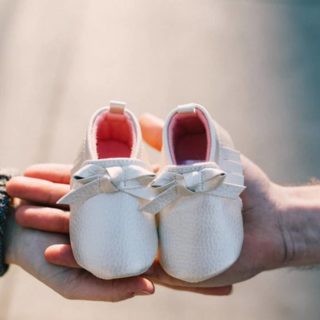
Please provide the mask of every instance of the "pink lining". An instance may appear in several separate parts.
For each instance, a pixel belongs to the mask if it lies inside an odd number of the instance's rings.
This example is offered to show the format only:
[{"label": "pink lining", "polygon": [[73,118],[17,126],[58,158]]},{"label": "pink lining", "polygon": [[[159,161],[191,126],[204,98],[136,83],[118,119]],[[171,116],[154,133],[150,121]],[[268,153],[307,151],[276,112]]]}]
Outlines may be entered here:
[{"label": "pink lining", "polygon": [[209,123],[204,113],[201,110],[197,109],[194,113],[178,113],[174,114],[168,126],[168,130],[169,148],[172,155],[174,164],[188,164],[205,161],[208,161],[210,156],[211,139]]},{"label": "pink lining", "polygon": [[95,124],[96,149],[97,151],[98,159],[112,158],[117,157],[130,157],[131,155],[134,142],[135,138],[133,125],[131,120],[127,114],[118,114],[107,112],[105,112],[97,117]]}]

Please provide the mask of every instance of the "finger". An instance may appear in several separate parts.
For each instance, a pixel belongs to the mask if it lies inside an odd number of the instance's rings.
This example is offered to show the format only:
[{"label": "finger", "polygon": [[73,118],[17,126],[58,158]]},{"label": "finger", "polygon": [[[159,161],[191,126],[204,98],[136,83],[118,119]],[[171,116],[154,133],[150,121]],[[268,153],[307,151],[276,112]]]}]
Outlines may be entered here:
[{"label": "finger", "polygon": [[153,115],[149,114],[143,114],[139,119],[142,131],[142,135],[144,140],[152,147],[160,151],[162,147],[162,135],[163,121],[159,118]]},{"label": "finger", "polygon": [[66,267],[73,268],[81,268],[76,261],[73,254],[72,250],[71,245],[67,244],[56,244],[50,246],[45,250],[44,254],[46,259],[49,263]]},{"label": "finger", "polygon": [[156,164],[154,165],[152,165],[152,169],[154,173],[158,173],[160,169],[160,165]]},{"label": "finger", "polygon": [[[59,244],[57,245],[52,245],[47,248],[44,253],[46,260],[50,263],[70,268],[77,268],[81,275],[80,279],[76,279],[76,287],[67,288],[68,294],[73,299],[83,299],[109,301],[118,301],[126,299],[136,295],[149,295],[154,293],[154,284],[149,280],[141,277],[137,277],[122,279],[107,281],[99,279],[83,270],[76,262],[72,252],[71,246],[67,244]],[[82,292],[78,292],[81,288]],[[84,288],[80,287],[84,286]]]},{"label": "finger", "polygon": [[224,276],[225,274],[219,276],[203,281],[196,283],[192,283],[181,280],[173,277],[166,273],[160,265],[157,259],[152,266],[145,274],[149,279],[158,284],[166,286],[182,287],[183,288],[187,287],[192,288],[204,288],[202,289],[217,287],[227,287],[233,282],[228,282],[226,277]]},{"label": "finger", "polygon": [[217,285],[209,281],[205,282],[195,283],[189,283],[175,278],[169,275],[162,269],[157,258],[152,266],[145,274],[151,280],[155,283],[175,290],[192,292],[207,295],[211,295],[224,296],[232,294],[232,285]]},{"label": "finger", "polygon": [[28,201],[41,203],[52,204],[56,204],[56,202],[70,190],[69,185],[57,183],[52,182],[34,178],[26,177],[14,177],[8,182],[6,187],[9,194],[13,197],[17,197]]},{"label": "finger", "polygon": [[232,286],[219,287],[209,288],[190,287],[180,286],[176,286],[164,285],[165,287],[180,291],[196,293],[205,295],[216,296],[224,296],[231,295],[233,289]]},{"label": "finger", "polygon": [[76,269],[69,269],[73,271],[74,279],[71,278],[68,282],[64,284],[64,290],[66,298],[81,300],[106,301],[117,302],[139,295],[150,295],[154,293],[154,284],[149,280],[142,277],[134,277],[110,280],[103,280],[98,278],[83,269],[74,270]]},{"label": "finger", "polygon": [[24,173],[24,176],[34,178],[46,180],[56,183],[65,184],[69,184],[70,180],[71,165],[57,164],[36,164],[27,168]]},{"label": "finger", "polygon": [[31,205],[21,205],[16,209],[15,216],[17,223],[22,226],[27,228],[31,228],[39,230],[53,232],[69,234],[69,212],[56,208],[35,206]]}]

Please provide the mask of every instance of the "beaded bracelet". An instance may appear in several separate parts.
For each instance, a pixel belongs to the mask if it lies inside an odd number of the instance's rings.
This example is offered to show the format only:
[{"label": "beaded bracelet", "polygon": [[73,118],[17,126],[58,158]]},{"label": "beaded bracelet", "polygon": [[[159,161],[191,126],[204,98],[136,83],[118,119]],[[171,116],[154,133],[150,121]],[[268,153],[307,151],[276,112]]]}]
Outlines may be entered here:
[{"label": "beaded bracelet", "polygon": [[10,176],[2,174],[0,174],[0,276],[4,275],[8,268],[8,265],[5,264],[5,232],[6,220],[10,209],[11,199],[7,193],[6,190],[6,184],[8,180],[9,182]]}]

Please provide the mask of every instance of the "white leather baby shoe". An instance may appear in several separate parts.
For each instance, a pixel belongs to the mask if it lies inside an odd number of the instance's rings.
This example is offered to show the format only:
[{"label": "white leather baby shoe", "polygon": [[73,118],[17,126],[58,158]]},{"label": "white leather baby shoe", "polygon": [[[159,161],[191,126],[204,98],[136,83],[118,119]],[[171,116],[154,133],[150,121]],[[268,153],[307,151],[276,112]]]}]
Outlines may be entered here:
[{"label": "white leather baby shoe", "polygon": [[109,107],[102,108],[93,115],[90,121],[86,139],[72,173],[71,190],[66,196],[59,200],[59,204],[69,204],[71,209],[70,224],[70,235],[73,252],[76,260],[79,265],[99,278],[108,279],[122,278],[141,274],[147,270],[152,264],[156,255],[158,242],[154,215],[141,211],[140,209],[145,200],[151,200],[153,193],[148,186],[155,176],[148,165],[140,159],[141,155],[141,133],[139,124],[134,115],[125,108],[125,104],[120,102],[111,102]]},{"label": "white leather baby shoe", "polygon": [[163,129],[163,147],[164,157],[167,164],[159,174],[152,185],[160,194],[146,206],[145,210],[154,213],[160,211],[160,223],[159,227],[160,241],[160,262],[166,272],[176,278],[189,282],[198,282],[206,280],[221,273],[232,265],[237,259],[241,251],[243,239],[242,202],[239,196],[244,189],[244,181],[239,152],[235,150],[229,134],[214,122],[205,108],[195,104],[190,104],[177,107],[169,116]]}]

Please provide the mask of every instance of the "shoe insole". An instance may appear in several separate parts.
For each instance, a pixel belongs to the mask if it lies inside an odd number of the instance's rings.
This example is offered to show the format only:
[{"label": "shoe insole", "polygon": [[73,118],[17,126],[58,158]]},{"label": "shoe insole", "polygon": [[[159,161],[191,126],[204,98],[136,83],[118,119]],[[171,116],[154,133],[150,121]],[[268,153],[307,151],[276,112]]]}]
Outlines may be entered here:
[{"label": "shoe insole", "polygon": [[198,112],[192,112],[194,113],[182,114],[176,114],[173,118],[169,126],[169,142],[171,151],[174,157],[174,162],[179,165],[187,164],[191,164],[199,162],[207,161],[209,145],[208,136],[209,138],[209,126],[206,119],[202,113]]},{"label": "shoe insole", "polygon": [[125,114],[115,114],[108,112],[106,112],[99,116],[96,122],[96,146],[98,158],[99,159],[122,157],[130,157],[132,152],[134,138],[134,134],[133,125],[131,119]]},{"label": "shoe insole", "polygon": [[98,154],[98,158],[101,159],[109,158],[126,157],[130,157],[131,151],[130,147],[125,143],[120,141],[110,139],[110,140],[103,141],[99,141],[98,146],[97,144]]},{"label": "shoe insole", "polygon": [[205,161],[206,156],[207,144],[206,133],[197,133],[193,134],[189,133],[177,139],[175,147],[175,156],[178,164],[190,164],[202,161]]}]

